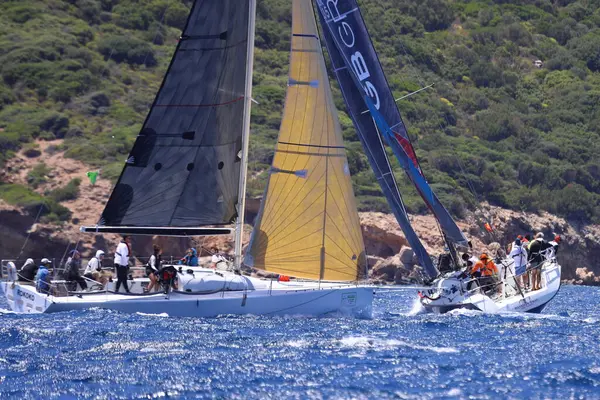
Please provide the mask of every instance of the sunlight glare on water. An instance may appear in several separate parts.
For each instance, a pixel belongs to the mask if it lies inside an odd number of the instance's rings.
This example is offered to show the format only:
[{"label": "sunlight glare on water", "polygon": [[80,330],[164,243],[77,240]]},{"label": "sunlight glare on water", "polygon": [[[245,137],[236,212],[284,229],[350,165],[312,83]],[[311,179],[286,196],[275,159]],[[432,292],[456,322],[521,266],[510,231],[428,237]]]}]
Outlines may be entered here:
[{"label": "sunlight glare on water", "polygon": [[236,317],[228,316],[212,319],[170,318],[163,315],[123,314],[99,309],[46,315],[19,315],[0,309],[0,398],[158,398],[407,398],[422,399],[445,398],[600,398],[599,288],[564,286],[543,315],[516,314],[488,315],[478,312],[457,310],[445,315],[415,314],[415,291],[383,291],[375,296],[374,319]]}]

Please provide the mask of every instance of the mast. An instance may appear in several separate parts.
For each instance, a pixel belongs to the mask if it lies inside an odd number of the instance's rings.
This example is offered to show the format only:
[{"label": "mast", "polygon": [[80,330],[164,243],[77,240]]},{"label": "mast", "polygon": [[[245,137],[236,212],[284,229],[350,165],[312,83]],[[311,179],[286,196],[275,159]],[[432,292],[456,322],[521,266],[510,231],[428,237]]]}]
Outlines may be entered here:
[{"label": "mast", "polygon": [[241,265],[241,261],[244,219],[246,190],[250,126],[251,108],[252,82],[254,43],[256,8],[256,0],[249,0],[249,17],[247,41],[246,80],[246,86],[244,96],[244,113],[241,162],[238,196],[237,218],[235,226],[234,249],[234,269],[239,270]]}]

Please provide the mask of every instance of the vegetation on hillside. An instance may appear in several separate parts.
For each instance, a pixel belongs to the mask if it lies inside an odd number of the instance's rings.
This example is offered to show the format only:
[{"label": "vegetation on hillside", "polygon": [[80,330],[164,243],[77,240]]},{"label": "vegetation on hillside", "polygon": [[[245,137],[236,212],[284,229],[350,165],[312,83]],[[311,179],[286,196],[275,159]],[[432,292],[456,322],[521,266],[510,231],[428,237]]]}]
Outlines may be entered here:
[{"label": "vegetation on hillside", "polygon": [[[360,0],[360,6],[396,98],[433,83],[435,87],[398,102],[426,175],[443,202],[457,215],[475,206],[476,198],[505,207],[530,211],[544,209],[575,220],[600,222],[600,0]],[[102,169],[102,176],[116,178],[157,90],[185,20],[191,1],[169,0],[11,0],[0,2],[0,165],[32,139],[63,138],[66,155]],[[259,0],[253,97],[259,102],[252,111],[251,176],[249,191],[254,195],[261,193],[278,131],[287,82],[291,13],[289,0]],[[387,210],[337,89],[333,83],[356,193],[362,209]],[[395,164],[401,189],[410,212],[426,212],[424,205]],[[32,188],[46,178],[41,167],[32,174]],[[27,189],[10,199],[25,198],[32,193]]]}]

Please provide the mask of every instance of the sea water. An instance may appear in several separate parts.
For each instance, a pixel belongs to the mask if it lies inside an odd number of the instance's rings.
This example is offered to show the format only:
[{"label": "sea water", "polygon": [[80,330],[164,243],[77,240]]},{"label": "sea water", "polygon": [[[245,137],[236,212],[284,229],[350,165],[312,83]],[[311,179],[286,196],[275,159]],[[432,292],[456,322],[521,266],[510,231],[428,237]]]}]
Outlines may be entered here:
[{"label": "sea water", "polygon": [[243,316],[225,316],[213,319],[171,318],[165,315],[124,314],[103,310],[42,315],[17,315],[5,310],[0,314],[0,398],[42,398],[46,399],[97,398],[379,398],[427,399],[432,398],[553,398],[600,398],[600,288],[564,286],[542,315],[517,314],[489,315],[472,311],[457,311],[444,315],[413,315],[414,291],[383,291],[376,294],[373,319],[365,320],[346,318],[283,318]]}]

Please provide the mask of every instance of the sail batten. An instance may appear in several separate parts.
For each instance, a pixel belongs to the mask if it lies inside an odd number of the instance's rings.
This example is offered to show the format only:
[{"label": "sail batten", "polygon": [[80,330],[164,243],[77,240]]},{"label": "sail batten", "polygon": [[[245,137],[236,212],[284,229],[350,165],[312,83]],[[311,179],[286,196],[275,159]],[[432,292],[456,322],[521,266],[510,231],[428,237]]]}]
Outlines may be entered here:
[{"label": "sail batten", "polygon": [[195,0],[192,5],[188,18],[163,81],[100,220],[104,225],[151,227],[156,226],[189,227],[230,224],[237,218],[238,190],[241,163],[238,155],[241,151],[247,80],[248,32],[251,0]]},{"label": "sail batten", "polygon": [[311,2],[304,0],[292,0],[293,14],[289,77],[284,112],[274,156],[265,193],[246,255],[245,264],[265,270],[303,278],[345,281],[355,280],[363,276],[366,264],[363,242],[354,199],[340,127],[328,82],[327,75]]}]

